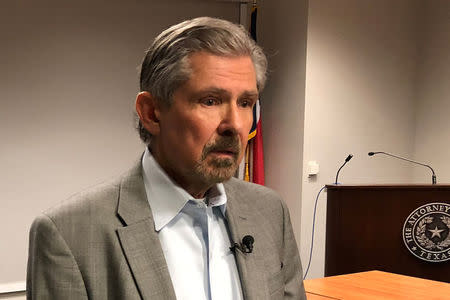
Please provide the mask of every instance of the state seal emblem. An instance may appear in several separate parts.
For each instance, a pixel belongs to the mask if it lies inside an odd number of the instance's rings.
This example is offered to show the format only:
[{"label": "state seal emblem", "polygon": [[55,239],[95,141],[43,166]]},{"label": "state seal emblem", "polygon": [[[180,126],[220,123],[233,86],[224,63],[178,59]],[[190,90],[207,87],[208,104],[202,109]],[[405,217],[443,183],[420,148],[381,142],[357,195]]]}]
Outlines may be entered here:
[{"label": "state seal emblem", "polygon": [[429,203],[418,208],[411,213],[406,220],[403,227],[403,239],[406,246],[412,254],[422,260],[429,262],[442,262],[450,260],[450,205],[446,203]]}]

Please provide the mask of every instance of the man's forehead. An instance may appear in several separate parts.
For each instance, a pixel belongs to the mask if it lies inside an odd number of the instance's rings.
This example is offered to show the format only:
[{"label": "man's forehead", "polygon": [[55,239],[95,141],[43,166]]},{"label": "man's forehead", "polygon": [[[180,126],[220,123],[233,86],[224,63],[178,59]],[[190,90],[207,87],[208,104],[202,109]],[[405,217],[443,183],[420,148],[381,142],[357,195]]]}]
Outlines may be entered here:
[{"label": "man's forehead", "polygon": [[[203,94],[208,95],[206,94],[222,95],[231,96],[231,94],[229,90],[220,87],[214,86],[208,86],[196,92],[199,94]],[[241,91],[239,96],[243,97],[256,98],[258,97],[258,92],[255,90],[248,89],[250,90],[245,90]]]}]

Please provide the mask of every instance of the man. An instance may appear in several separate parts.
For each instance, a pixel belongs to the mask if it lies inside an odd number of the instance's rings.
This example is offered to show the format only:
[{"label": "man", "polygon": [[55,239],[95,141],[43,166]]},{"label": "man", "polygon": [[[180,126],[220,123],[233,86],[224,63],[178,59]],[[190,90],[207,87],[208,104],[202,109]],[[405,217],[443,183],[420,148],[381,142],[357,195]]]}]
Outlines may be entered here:
[{"label": "man", "polygon": [[67,202],[48,211],[36,219],[31,228],[27,283],[27,297],[31,299],[305,299],[300,261],[287,209],[277,194],[269,189],[232,178],[243,156],[252,122],[252,109],[265,82],[266,59],[262,51],[241,27],[223,20],[204,17],[183,22],[166,30],[157,37],[147,52],[141,68],[141,90],[136,100],[140,136],[147,146],[142,158],[128,173],[116,180],[77,195]]}]

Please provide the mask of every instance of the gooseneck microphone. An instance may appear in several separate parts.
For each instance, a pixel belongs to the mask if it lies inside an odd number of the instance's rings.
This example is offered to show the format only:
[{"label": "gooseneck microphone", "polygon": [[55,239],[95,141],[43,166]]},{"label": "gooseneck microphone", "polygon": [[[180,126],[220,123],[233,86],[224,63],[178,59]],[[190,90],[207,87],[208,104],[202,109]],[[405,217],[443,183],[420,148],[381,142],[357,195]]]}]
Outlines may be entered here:
[{"label": "gooseneck microphone", "polygon": [[377,152],[369,152],[368,155],[371,156],[375,155],[376,154],[382,154],[396,158],[402,160],[416,164],[427,167],[431,170],[432,174],[432,184],[437,184],[436,175],[432,167],[428,165],[402,157],[385,152],[379,151]]},{"label": "gooseneck microphone", "polygon": [[349,154],[345,160],[344,164],[339,168],[336,175],[335,183],[337,186],[338,182],[338,178],[340,170],[350,161],[353,156],[352,154]]},{"label": "gooseneck microphone", "polygon": [[253,251],[254,238],[250,235],[247,235],[243,237],[241,244],[234,242],[234,243],[230,248],[231,251],[235,253],[236,251],[236,249],[246,254],[248,253],[252,253]]}]

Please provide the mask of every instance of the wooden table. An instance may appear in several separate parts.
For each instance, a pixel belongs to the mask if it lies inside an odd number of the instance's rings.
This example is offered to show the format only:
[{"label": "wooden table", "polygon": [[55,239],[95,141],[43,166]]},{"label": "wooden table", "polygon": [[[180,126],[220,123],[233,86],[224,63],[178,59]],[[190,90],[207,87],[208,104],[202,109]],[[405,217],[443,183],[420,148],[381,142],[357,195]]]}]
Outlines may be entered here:
[{"label": "wooden table", "polygon": [[365,272],[334,276],[316,279],[306,280],[304,282],[308,300],[353,299],[362,299],[366,300],[377,299],[390,300],[388,299],[429,300],[437,299],[442,300],[450,300],[450,284],[442,282],[378,271]]}]

